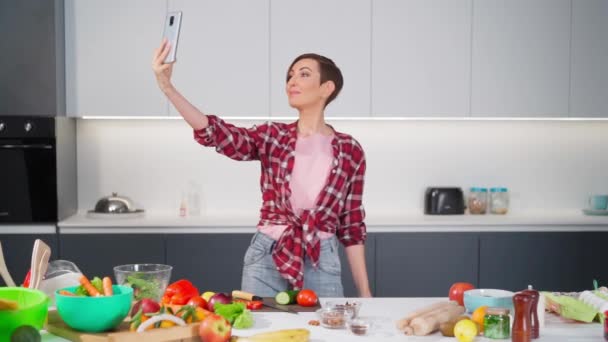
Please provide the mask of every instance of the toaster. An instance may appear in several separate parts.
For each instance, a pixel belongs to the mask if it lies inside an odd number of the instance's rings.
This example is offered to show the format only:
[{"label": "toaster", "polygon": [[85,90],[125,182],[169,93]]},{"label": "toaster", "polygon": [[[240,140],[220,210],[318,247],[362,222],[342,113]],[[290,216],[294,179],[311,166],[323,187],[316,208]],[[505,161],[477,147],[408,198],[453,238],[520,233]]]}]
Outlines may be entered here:
[{"label": "toaster", "polygon": [[463,189],[456,187],[427,187],[425,194],[425,200],[424,213],[430,215],[453,215],[464,214],[465,209]]}]

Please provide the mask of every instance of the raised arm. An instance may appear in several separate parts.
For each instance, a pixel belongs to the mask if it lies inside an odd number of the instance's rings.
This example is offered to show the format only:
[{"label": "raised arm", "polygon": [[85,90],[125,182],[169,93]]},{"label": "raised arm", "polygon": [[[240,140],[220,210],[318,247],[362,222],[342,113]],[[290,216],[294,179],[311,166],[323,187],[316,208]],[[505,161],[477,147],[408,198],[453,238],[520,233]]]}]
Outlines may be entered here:
[{"label": "raised arm", "polygon": [[152,67],[154,71],[158,85],[162,92],[166,95],[169,100],[188,124],[195,130],[199,130],[207,127],[209,123],[207,116],[199,110],[193,105],[175,88],[171,82],[172,69],[174,63],[163,63],[170,50],[170,44],[165,38],[162,42],[160,47],[155,50],[152,62]]}]

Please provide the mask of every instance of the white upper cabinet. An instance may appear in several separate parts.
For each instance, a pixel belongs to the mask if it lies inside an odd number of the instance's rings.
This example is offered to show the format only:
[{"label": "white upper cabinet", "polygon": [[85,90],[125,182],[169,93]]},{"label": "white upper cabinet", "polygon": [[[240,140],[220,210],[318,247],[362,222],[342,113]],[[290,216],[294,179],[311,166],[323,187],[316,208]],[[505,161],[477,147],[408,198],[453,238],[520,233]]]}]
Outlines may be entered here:
[{"label": "white upper cabinet", "polygon": [[572,37],[572,55],[571,96],[570,115],[578,117],[608,117],[608,0],[573,0]]},{"label": "white upper cabinet", "polygon": [[470,111],[471,25],[471,0],[417,0],[413,1],[391,0],[374,0],[372,20],[372,116],[468,116]]},{"label": "white upper cabinet", "polygon": [[474,2],[473,15],[472,90],[472,116],[527,117],[560,116],[568,116],[570,55],[570,28],[571,0],[486,0]]},{"label": "white upper cabinet", "polygon": [[[174,85],[187,99],[203,112],[223,116],[269,116],[269,0],[250,1],[242,0],[203,1],[199,0],[169,0],[169,11],[183,11],[181,32],[173,74]],[[173,106],[169,106],[171,115],[179,115]]]},{"label": "white upper cabinet", "polygon": [[297,116],[297,111],[289,106],[285,88],[287,70],[292,61],[298,56],[304,53],[315,53],[323,55],[333,60],[341,70],[344,78],[344,85],[340,94],[326,109],[325,116],[368,116],[370,112],[370,34],[371,0],[315,0],[307,1],[285,0],[271,0],[270,17],[270,91],[271,116]]},{"label": "white upper cabinet", "polygon": [[131,0],[127,1],[115,0],[93,1],[65,0],[66,94],[66,108],[68,116],[115,116],[138,115],[147,116],[168,114],[167,101],[157,86],[151,66],[153,51],[160,43],[166,10],[166,0]]}]

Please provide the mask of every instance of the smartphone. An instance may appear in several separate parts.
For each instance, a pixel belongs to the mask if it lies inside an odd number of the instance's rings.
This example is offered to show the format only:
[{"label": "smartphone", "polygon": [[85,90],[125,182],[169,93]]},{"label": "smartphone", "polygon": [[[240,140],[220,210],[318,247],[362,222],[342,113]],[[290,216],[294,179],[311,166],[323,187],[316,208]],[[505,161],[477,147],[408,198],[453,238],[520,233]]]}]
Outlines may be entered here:
[{"label": "smartphone", "polygon": [[170,63],[175,62],[176,58],[177,49],[181,24],[182,12],[180,11],[173,12],[169,12],[166,17],[163,35],[163,38],[166,38],[171,43],[170,51],[166,58],[165,57],[164,63]]}]

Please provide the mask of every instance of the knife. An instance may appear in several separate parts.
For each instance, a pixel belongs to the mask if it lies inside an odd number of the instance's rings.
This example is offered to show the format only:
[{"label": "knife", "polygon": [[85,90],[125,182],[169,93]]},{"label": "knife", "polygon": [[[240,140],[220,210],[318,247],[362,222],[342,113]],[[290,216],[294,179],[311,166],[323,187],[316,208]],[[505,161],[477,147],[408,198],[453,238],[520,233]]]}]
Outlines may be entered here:
[{"label": "knife", "polygon": [[247,300],[254,301],[262,301],[263,305],[280,311],[287,312],[295,314],[299,313],[285,306],[281,306],[274,304],[269,303],[261,297],[247,292],[237,290],[233,290],[235,291],[232,291],[232,297],[234,298]]}]

